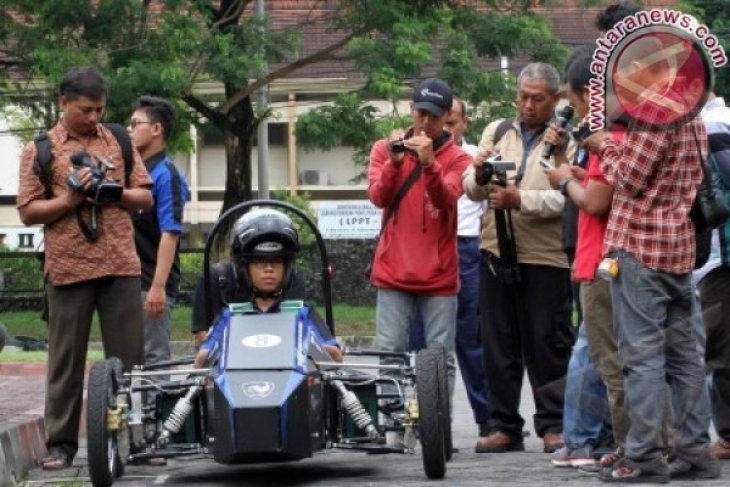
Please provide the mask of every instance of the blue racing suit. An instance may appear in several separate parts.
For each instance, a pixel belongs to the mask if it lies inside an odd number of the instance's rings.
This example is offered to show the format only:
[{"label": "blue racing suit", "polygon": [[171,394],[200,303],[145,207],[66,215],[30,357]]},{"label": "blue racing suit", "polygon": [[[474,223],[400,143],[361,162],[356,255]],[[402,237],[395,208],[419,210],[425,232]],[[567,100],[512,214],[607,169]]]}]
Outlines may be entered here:
[{"label": "blue racing suit", "polygon": [[[324,321],[314,308],[307,306],[302,306],[297,313],[297,321],[301,321],[306,330],[311,332],[317,342],[321,345],[327,345],[338,346],[337,342]],[[230,307],[225,307],[221,312],[220,316],[210,330],[206,339],[201,346],[201,350],[208,350],[208,363],[214,363],[216,358],[222,347],[226,332],[231,322],[231,318],[233,314]],[[254,305],[248,313],[260,314],[269,313],[276,313],[280,312],[280,306],[276,305],[266,311],[262,311]]]}]

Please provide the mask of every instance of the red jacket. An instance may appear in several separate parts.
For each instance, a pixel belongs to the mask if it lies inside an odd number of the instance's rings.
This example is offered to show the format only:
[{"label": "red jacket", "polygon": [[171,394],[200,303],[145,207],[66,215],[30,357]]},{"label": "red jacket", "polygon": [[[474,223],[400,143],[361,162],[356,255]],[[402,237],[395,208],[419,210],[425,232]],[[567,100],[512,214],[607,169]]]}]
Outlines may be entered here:
[{"label": "red jacket", "polygon": [[[435,150],[435,162],[425,169],[400,202],[396,213],[388,221],[377,246],[370,281],[377,287],[435,296],[448,296],[457,294],[459,290],[457,247],[456,243],[457,229],[456,202],[463,192],[461,176],[473,159],[450,139]],[[371,202],[383,210],[383,220],[395,194],[418,162],[416,155],[408,151],[399,167],[391,164],[386,140],[379,140],[371,151],[368,174],[369,182],[368,195]]]}]

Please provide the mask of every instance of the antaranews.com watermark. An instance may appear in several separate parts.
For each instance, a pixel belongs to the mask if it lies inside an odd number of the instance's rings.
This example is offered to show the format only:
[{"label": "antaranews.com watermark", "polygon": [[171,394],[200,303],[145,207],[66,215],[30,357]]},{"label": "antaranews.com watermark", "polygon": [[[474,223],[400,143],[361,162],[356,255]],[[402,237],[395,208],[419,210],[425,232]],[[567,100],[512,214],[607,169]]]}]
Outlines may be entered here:
[{"label": "antaranews.com watermark", "polygon": [[594,76],[590,81],[590,97],[589,128],[593,131],[603,128],[622,114],[636,117],[649,101],[662,112],[661,123],[672,122],[700,108],[712,87],[713,69],[727,64],[727,56],[717,37],[704,25],[698,23],[694,17],[675,10],[663,9],[652,9],[627,16],[598,40],[590,68]]}]

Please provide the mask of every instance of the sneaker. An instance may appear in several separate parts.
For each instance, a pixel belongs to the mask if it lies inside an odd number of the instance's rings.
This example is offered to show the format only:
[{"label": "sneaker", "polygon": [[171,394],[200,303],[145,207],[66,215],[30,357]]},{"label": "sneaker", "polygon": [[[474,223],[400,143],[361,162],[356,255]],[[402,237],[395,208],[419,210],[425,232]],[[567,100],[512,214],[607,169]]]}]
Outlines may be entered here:
[{"label": "sneaker", "polygon": [[674,456],[669,462],[669,472],[672,479],[686,479],[690,480],[703,479],[712,479],[720,477],[721,471],[719,460],[708,453],[700,456],[703,457],[692,461],[685,458]]},{"label": "sneaker", "polygon": [[612,468],[602,470],[599,476],[600,481],[611,483],[668,483],[670,479],[668,464],[661,458],[647,462],[636,462],[624,457],[614,463]]},{"label": "sneaker", "polygon": [[557,467],[567,467],[576,468],[581,466],[592,465],[596,463],[592,455],[591,448],[590,446],[580,447],[582,448],[571,449],[566,446],[564,446],[553,453],[551,459],[552,464]]}]

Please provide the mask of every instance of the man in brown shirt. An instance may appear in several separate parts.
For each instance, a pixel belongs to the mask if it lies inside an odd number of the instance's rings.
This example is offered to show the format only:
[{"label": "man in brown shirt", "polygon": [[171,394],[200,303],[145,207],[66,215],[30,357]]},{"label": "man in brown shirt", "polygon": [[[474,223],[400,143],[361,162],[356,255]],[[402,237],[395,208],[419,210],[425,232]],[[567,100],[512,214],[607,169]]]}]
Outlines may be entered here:
[{"label": "man in brown shirt", "polygon": [[[37,163],[36,143],[29,143],[22,151],[17,206],[21,220],[27,225],[44,224],[46,291],[49,315],[48,340],[49,349],[45,417],[49,455],[41,461],[44,469],[59,469],[69,466],[77,450],[87,345],[93,312],[98,311],[106,357],[120,357],[126,369],[143,362],[142,308],[140,300],[140,264],[135,248],[133,227],[129,212],[147,208],[154,204],[150,190],[151,181],[138,152],[133,150],[134,163],[127,176],[120,144],[110,130],[100,123],[104,111],[107,94],[107,81],[94,67],[80,67],[68,70],[61,83],[59,93],[63,118],[47,133],[52,155],[49,193]],[[92,171],[87,166],[76,170],[71,162],[71,155],[79,150],[113,164],[104,177],[125,185],[119,201],[113,204],[97,205],[85,194],[93,183]],[[73,173],[84,189],[74,190],[65,181]]]}]

